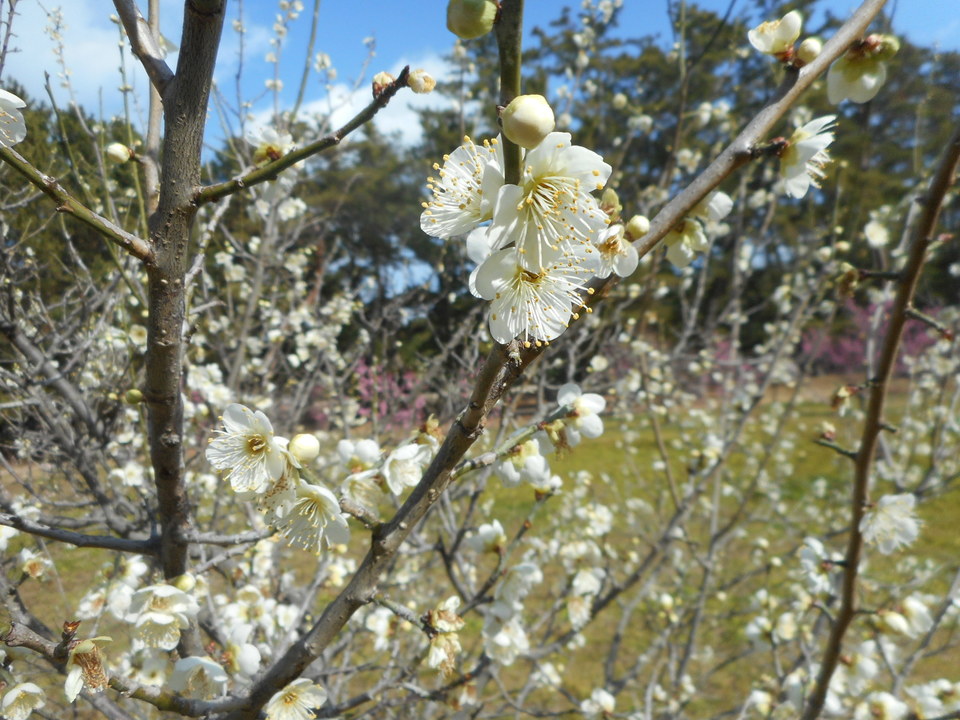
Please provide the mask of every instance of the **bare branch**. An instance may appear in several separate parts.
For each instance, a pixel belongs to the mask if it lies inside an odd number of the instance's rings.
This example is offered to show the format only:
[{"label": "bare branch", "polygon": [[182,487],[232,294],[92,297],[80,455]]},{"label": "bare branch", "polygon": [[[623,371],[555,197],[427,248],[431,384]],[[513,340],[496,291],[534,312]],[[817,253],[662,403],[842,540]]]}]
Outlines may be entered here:
[{"label": "bare branch", "polygon": [[153,555],[157,553],[156,543],[151,540],[135,540],[103,535],[89,535],[57,527],[41,522],[33,521],[11,513],[0,513],[0,524],[35,535],[81,547],[94,547],[123,552]]},{"label": "bare branch", "polygon": [[879,437],[884,425],[884,406],[899,352],[904,328],[945,196],[954,183],[960,158],[960,125],[946,147],[926,194],[917,200],[922,206],[921,215],[913,231],[913,238],[889,319],[889,324],[876,374],[870,385],[870,396],[860,446],[857,454],[851,504],[851,527],[845,559],[841,604],[832,628],[814,690],[803,715],[803,720],[815,720],[821,713],[833,674],[839,661],[844,637],[856,613],[858,576],[863,540],[860,526],[868,501],[868,487]]},{"label": "bare branch", "polygon": [[396,80],[384,89],[373,101],[339,129],[302,148],[296,149],[271,162],[244,175],[219,184],[208,186],[199,190],[193,200],[198,205],[217,200],[251,186],[276,179],[282,171],[305,159],[338,145],[349,134],[371,120],[381,110],[385,107],[401,88],[406,87],[409,74],[409,66],[403,68]]},{"label": "bare branch", "polygon": [[0,146],[0,158],[13,168],[28,181],[57,203],[57,211],[71,215],[149,266],[154,260],[152,248],[146,241],[124,230],[91,210],[68,193],[55,178],[44,175],[12,148]]}]

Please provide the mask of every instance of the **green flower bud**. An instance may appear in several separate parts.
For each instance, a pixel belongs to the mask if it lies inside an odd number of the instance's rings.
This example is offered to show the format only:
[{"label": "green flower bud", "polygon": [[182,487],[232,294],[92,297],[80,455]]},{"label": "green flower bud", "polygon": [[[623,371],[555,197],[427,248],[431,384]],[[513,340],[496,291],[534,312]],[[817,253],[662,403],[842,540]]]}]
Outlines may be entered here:
[{"label": "green flower bud", "polygon": [[124,394],[124,401],[132,406],[140,403],[143,401],[143,393],[139,389],[131,388]]},{"label": "green flower bud", "polygon": [[447,10],[447,26],[450,31],[462,39],[472,39],[480,37],[491,31],[497,16],[498,8],[496,0],[450,0]]},{"label": "green flower bud", "polygon": [[641,215],[634,215],[629,221],[626,226],[625,231],[626,236],[633,241],[643,236],[649,231],[650,225],[649,219]]},{"label": "green flower bud", "polygon": [[813,61],[820,53],[822,49],[822,41],[814,37],[809,37],[802,42],[797,49],[795,57],[800,65],[805,65]]},{"label": "green flower bud", "polygon": [[619,219],[622,208],[618,195],[614,189],[608,187],[603,192],[600,203],[601,209],[610,218],[611,222],[615,222]]},{"label": "green flower bud", "polygon": [[876,53],[876,57],[884,61],[890,60],[900,50],[900,41],[895,36],[889,35],[882,35],[879,40],[879,44]]}]

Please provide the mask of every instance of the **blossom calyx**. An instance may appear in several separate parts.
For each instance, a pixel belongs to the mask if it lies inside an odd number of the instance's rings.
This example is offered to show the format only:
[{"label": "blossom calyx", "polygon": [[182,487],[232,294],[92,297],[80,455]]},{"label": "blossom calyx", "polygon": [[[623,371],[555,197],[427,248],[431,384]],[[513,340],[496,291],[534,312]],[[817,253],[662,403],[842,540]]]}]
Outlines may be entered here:
[{"label": "blossom calyx", "polygon": [[480,37],[491,31],[496,20],[499,8],[496,0],[449,0],[447,11],[447,28],[461,39],[472,39]]},{"label": "blossom calyx", "polygon": [[528,149],[536,148],[549,133],[553,131],[556,123],[553,111],[543,95],[522,95],[513,99],[501,113],[501,120],[504,134],[509,140],[522,147]]}]

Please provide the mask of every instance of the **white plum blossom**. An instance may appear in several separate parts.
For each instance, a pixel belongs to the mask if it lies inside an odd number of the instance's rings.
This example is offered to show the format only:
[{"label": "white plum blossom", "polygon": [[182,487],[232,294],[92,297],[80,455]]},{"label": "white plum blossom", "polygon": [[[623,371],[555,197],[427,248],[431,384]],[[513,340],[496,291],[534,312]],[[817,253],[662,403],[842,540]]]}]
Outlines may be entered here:
[{"label": "white plum blossom", "polygon": [[881,35],[871,35],[857,42],[842,56],[833,63],[827,75],[827,86],[828,100],[835,105],[847,99],[855,103],[865,103],[873,99],[885,83],[887,75],[886,62],[898,52],[900,44],[896,37]]},{"label": "white plum blossom", "polygon": [[393,450],[384,462],[381,472],[391,492],[395,495],[400,495],[406,488],[416,486],[421,480],[424,467],[429,463],[432,454],[429,446],[416,443],[408,443]]},{"label": "white plum blossom", "polygon": [[476,552],[484,553],[491,552],[497,552],[506,547],[507,538],[501,524],[498,520],[494,519],[490,523],[486,523],[479,526],[474,534],[471,535],[464,540],[464,546]]},{"label": "white plum blossom", "polygon": [[522,481],[526,481],[532,484],[542,483],[549,480],[551,473],[546,458],[542,455],[538,439],[534,438],[518,445],[497,467],[497,473],[505,486],[510,487],[517,485]]},{"label": "white plum blossom", "polygon": [[519,656],[527,653],[530,648],[529,640],[518,616],[503,621],[492,615],[488,617],[483,631],[484,641],[484,650],[491,659],[503,666],[510,666]]},{"label": "white plum blossom", "polygon": [[175,664],[169,683],[170,688],[176,692],[188,694],[193,697],[208,699],[219,695],[227,685],[229,678],[223,667],[207,656],[191,656],[177,660]]},{"label": "white plum blossom", "polygon": [[786,194],[797,199],[804,197],[811,186],[819,187],[819,182],[824,176],[823,168],[830,160],[827,148],[834,140],[833,128],[836,116],[829,115],[812,120],[796,130],[790,138],[780,156],[780,173]]},{"label": "white plum blossom", "polygon": [[568,442],[572,446],[579,444],[581,436],[593,439],[601,436],[604,430],[602,420],[599,415],[606,407],[606,400],[600,395],[593,393],[583,393],[580,387],[573,383],[568,383],[560,387],[558,392],[557,401],[560,406],[570,406],[572,410],[565,420],[565,428]]},{"label": "white plum blossom", "polygon": [[924,684],[905,688],[906,694],[912,697],[920,718],[932,718],[942,716],[960,710],[960,683],[941,678]]},{"label": "white plum blossom", "polygon": [[628,277],[635,271],[639,261],[639,256],[638,252],[631,242],[625,238],[623,224],[614,224],[603,230],[597,235],[595,243],[599,253],[599,267],[596,275],[600,278],[605,278],[615,273],[618,277]]},{"label": "white plum blossom", "polygon": [[364,628],[374,634],[374,650],[377,651],[385,650],[389,645],[389,641],[394,615],[388,608],[382,607],[378,607],[367,615],[364,621]]},{"label": "white plum blossom", "polygon": [[663,242],[667,249],[666,254],[667,258],[675,267],[682,268],[688,266],[693,260],[698,252],[705,252],[710,248],[705,226],[713,226],[729,214],[732,208],[732,199],[725,193],[716,191],[706,197],[679,223],[664,237]]},{"label": "white plum blossom", "polygon": [[590,698],[582,702],[580,707],[581,711],[589,718],[594,718],[612,715],[615,709],[615,697],[603,688],[597,688],[592,691]]},{"label": "white plum blossom", "polygon": [[171,585],[159,584],[146,587],[134,593],[128,609],[127,620],[134,623],[135,640],[147,647],[171,650],[175,648],[179,642],[181,629],[188,627],[191,618],[196,616],[199,610],[197,602],[188,594]]},{"label": "white plum blossom", "polygon": [[539,567],[531,562],[524,562],[512,567],[496,590],[494,603],[490,607],[489,616],[506,620],[519,614],[522,609],[522,602],[529,593],[533,586],[543,581],[543,574]]},{"label": "white plum blossom", "polygon": [[428,188],[433,194],[433,199],[423,203],[424,210],[420,221],[422,231],[434,237],[447,238],[467,233],[492,217],[497,193],[504,181],[502,149],[499,138],[485,142],[479,147],[468,137],[464,137],[463,144],[444,158],[444,166],[434,165],[439,177],[428,177]]},{"label": "white plum blossom", "polygon": [[795,10],[788,13],[778,20],[764,22],[748,32],[748,40],[755,49],[762,53],[780,57],[787,56],[792,50],[794,44],[799,37],[802,27],[802,15]]},{"label": "white plum blossom", "polygon": [[247,142],[254,146],[253,160],[255,165],[263,165],[278,159],[292,150],[295,146],[291,135],[286,132],[278,132],[274,127],[265,127],[256,132],[248,133]]},{"label": "white plum blossom", "polygon": [[0,146],[9,147],[22,141],[26,136],[26,127],[24,119],[20,110],[27,105],[20,97],[0,88]]},{"label": "white plum blossom", "polygon": [[427,612],[426,623],[437,632],[432,636],[426,664],[429,668],[439,669],[445,678],[454,672],[456,657],[461,651],[461,647],[457,633],[464,625],[464,621],[456,612],[460,604],[460,598],[455,595],[447,598],[434,609]]},{"label": "white plum blossom", "polygon": [[933,619],[927,606],[924,602],[913,594],[902,601],[901,606],[901,611],[908,624],[908,636],[914,638],[926,633],[933,627]]},{"label": "white plum blossom", "polygon": [[285,448],[286,440],[274,437],[272,425],[266,415],[259,411],[254,411],[240,404],[230,404],[224,411],[222,418],[224,429],[215,431],[220,435],[212,439],[206,451],[206,457],[212,466],[219,470],[226,470],[232,488],[238,492],[259,492],[271,481],[279,480],[286,468],[288,460],[292,461]]},{"label": "white plum blossom", "polygon": [[490,230],[493,247],[499,250],[513,244],[518,254],[518,265],[536,275],[542,274],[570,255],[576,247],[592,241],[595,234],[606,227],[608,220],[591,193],[604,187],[612,169],[598,154],[583,147],[571,145],[570,133],[555,132],[547,135],[539,145],[525,154],[520,184],[505,184],[499,189]]},{"label": "white plum blossom", "polygon": [[868,245],[872,248],[881,248],[888,244],[890,237],[890,233],[884,224],[875,219],[871,219],[865,226],[863,231]]},{"label": "white plum blossom", "polygon": [[68,702],[74,702],[84,688],[88,691],[95,693],[101,692],[108,686],[108,677],[104,668],[103,657],[99,650],[101,645],[111,642],[111,637],[101,636],[85,639],[80,641],[70,649],[67,662],[68,673],[64,683],[64,689]]},{"label": "white plum blossom", "polygon": [[340,505],[335,495],[329,490],[321,486],[301,482],[297,487],[295,499],[291,508],[274,523],[279,532],[288,539],[289,543],[319,554],[322,548],[322,541],[326,542],[327,547],[336,544],[345,544],[349,542],[350,533],[345,515],[340,510]]},{"label": "white plum blossom", "polygon": [[248,642],[254,628],[250,623],[242,623],[229,629],[228,633],[227,654],[231,671],[245,677],[251,677],[257,673],[261,660],[261,654],[255,644]]},{"label": "white plum blossom", "polygon": [[498,342],[507,343],[518,337],[527,346],[553,340],[563,333],[572,318],[579,317],[574,311],[583,304],[580,294],[589,273],[583,264],[583,257],[572,253],[570,258],[560,258],[548,267],[535,271],[529,270],[515,248],[505,248],[494,253],[477,269],[476,288],[481,297],[491,301],[488,323],[491,336]]},{"label": "white plum blossom", "polygon": [[912,544],[918,537],[920,524],[915,515],[916,498],[912,493],[883,496],[878,502],[874,509],[865,514],[860,523],[860,529],[865,542],[876,545],[882,554],[890,554],[901,547]]},{"label": "white plum blossom", "polygon": [[870,693],[863,702],[859,703],[854,710],[853,720],[903,720],[909,714],[909,707],[889,693],[881,691]]},{"label": "white plum blossom", "polygon": [[815,537],[806,537],[799,551],[800,566],[809,591],[813,595],[830,594],[834,588],[830,573],[833,566],[830,561],[822,542]]},{"label": "white plum blossom", "polygon": [[338,456],[349,472],[354,473],[371,469],[379,463],[381,451],[377,442],[370,439],[363,439],[356,442],[346,439],[338,441],[337,450]]},{"label": "white plum blossom", "polygon": [[6,692],[0,705],[2,716],[8,720],[26,720],[34,710],[42,708],[45,704],[45,693],[40,687],[30,681],[15,685]]},{"label": "white plum blossom", "polygon": [[272,696],[265,706],[266,720],[310,720],[315,717],[314,709],[323,706],[327,700],[327,693],[325,689],[306,678],[298,678]]}]

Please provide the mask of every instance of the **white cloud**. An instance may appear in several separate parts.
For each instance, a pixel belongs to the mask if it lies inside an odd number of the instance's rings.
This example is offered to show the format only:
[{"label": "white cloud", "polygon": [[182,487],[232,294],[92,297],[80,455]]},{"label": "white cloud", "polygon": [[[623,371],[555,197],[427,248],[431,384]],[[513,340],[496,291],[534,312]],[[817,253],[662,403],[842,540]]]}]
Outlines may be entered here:
[{"label": "white cloud", "polygon": [[[10,45],[17,50],[8,54],[2,82],[14,79],[24,86],[32,99],[46,100],[46,74],[50,75],[50,84],[58,104],[65,105],[71,98],[91,113],[103,112],[106,117],[122,114],[123,95],[119,88],[125,82],[135,88],[136,103],[145,108],[147,79],[138,62],[126,46],[124,61],[127,73],[126,82],[121,74],[121,30],[110,19],[114,6],[101,0],[73,0],[59,8],[62,25],[58,33],[54,32],[53,14],[58,10],[50,3],[51,16],[36,0],[24,0],[17,5],[17,15],[13,22],[14,37]],[[161,7],[164,34],[168,37],[178,38],[183,5],[175,0],[162,0]],[[57,47],[61,48],[69,76],[65,79],[57,58]],[[176,62],[176,55],[167,58],[171,64]],[[70,91],[63,85],[69,80]]]}]

